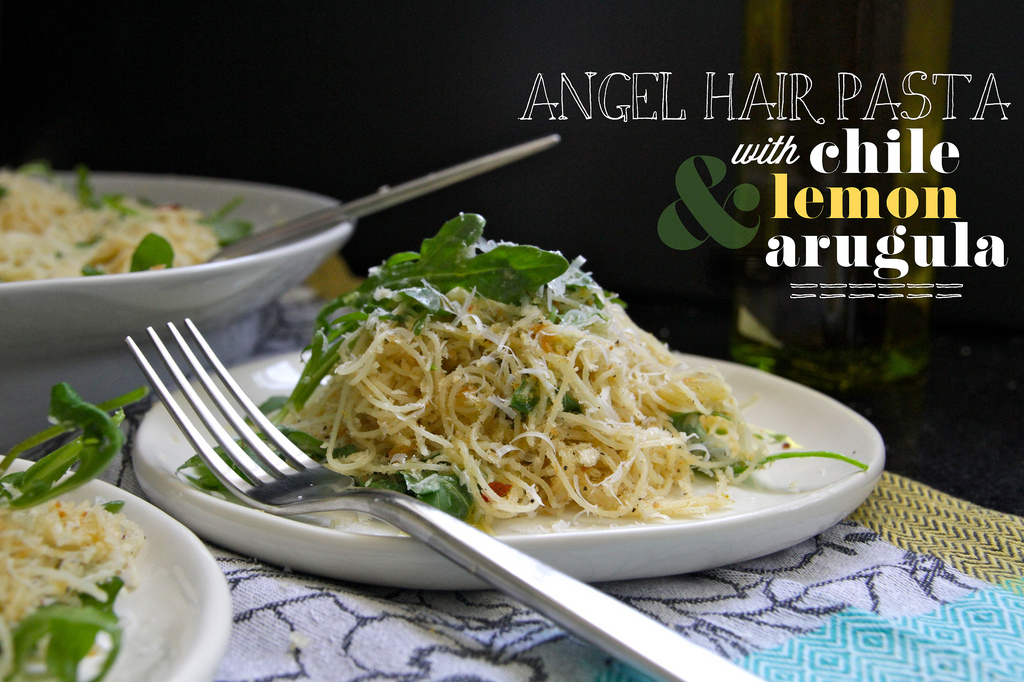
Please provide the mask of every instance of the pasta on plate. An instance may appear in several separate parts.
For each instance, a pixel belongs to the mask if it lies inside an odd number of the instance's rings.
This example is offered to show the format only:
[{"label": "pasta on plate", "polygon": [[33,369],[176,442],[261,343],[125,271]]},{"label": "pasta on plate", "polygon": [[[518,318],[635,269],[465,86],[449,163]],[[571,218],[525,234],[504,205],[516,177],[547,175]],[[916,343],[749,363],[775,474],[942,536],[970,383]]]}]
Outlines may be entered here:
[{"label": "pasta on plate", "polygon": [[[759,467],[789,457],[827,457],[866,467],[837,452],[792,452],[788,438],[748,426],[730,386],[713,366],[690,367],[682,356],[632,322],[621,301],[595,283],[580,257],[571,263],[560,254],[531,246],[482,240],[483,218],[464,213],[447,223],[416,252],[397,253],[371,272],[358,288],[337,298],[321,310],[300,377],[290,395],[262,405],[293,443],[328,467],[352,477],[357,484],[409,494],[492,532],[496,521],[544,515],[562,521],[623,519],[643,522],[698,515],[729,505],[729,489]],[[224,494],[226,490],[196,455],[179,467],[179,474],[197,488]]]},{"label": "pasta on plate", "polygon": [[[726,484],[765,456],[764,440],[747,426],[729,387],[713,367],[687,368],[679,355],[631,321],[620,302],[584,272],[582,258],[568,264],[560,255],[531,247],[480,241],[483,219],[464,215],[450,222],[416,254],[399,254],[372,272],[361,288],[325,308],[303,379],[279,414],[283,424],[322,441],[325,465],[367,484],[442,495],[453,486],[468,495],[467,516],[487,528],[493,520],[535,514],[581,513],[598,517],[648,519],[701,513],[727,503]],[[694,472],[702,472],[720,483],[710,495],[693,493]],[[506,286],[525,270],[538,277]],[[459,278],[447,271],[476,273]]]}]

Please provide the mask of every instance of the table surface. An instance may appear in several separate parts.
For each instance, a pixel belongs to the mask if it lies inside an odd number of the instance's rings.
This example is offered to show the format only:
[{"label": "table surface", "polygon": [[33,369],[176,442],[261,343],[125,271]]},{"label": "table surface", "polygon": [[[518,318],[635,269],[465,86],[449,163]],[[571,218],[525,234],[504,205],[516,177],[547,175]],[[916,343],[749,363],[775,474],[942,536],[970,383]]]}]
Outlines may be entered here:
[{"label": "table surface", "polygon": [[[1024,470],[1017,457],[1022,437],[1020,389],[1024,336],[1020,333],[951,328],[934,330],[932,367],[922,381],[860,396],[837,396],[876,424],[888,445],[888,470],[874,494],[849,518],[817,536],[770,556],[698,573],[600,584],[599,588],[764,679],[800,679],[815,682],[838,679],[1024,679],[1024,507],[1019,496]],[[230,643],[214,679],[239,681],[401,679],[410,682],[458,679],[605,682],[640,682],[630,670],[572,637],[540,615],[497,592],[412,590],[328,580],[208,545],[230,586],[234,615]],[[721,307],[702,307],[676,301],[631,304],[633,319],[681,351],[727,360],[728,310]],[[300,349],[308,338],[316,307],[276,304],[263,314],[258,356]],[[130,444],[146,406],[140,403],[127,418],[128,444],[103,478],[135,494],[143,494],[134,475]]]}]

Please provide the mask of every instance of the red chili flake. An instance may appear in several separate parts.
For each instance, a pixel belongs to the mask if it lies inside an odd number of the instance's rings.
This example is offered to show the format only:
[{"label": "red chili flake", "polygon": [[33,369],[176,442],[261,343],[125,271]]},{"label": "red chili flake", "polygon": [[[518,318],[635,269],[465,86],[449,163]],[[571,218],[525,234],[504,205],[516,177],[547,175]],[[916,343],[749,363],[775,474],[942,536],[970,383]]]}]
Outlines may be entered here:
[{"label": "red chili flake", "polygon": [[501,497],[506,497],[513,487],[509,484],[493,481],[488,484],[488,487]]}]

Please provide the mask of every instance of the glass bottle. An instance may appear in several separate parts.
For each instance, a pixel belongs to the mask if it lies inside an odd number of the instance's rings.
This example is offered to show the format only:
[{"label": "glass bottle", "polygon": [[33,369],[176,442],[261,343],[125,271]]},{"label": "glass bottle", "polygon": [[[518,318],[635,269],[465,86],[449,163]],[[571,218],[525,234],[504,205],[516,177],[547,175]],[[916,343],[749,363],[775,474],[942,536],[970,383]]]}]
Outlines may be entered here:
[{"label": "glass bottle", "polygon": [[[898,132],[902,141],[900,170],[909,170],[910,137],[920,135],[925,153],[941,141],[946,82],[931,83],[931,74],[946,72],[953,0],[852,0],[840,2],[813,0],[749,0],[746,9],[744,72],[741,82],[748,84],[757,72],[766,86],[800,87],[800,83],[780,74],[807,73],[813,85],[794,112],[785,94],[771,117],[756,112],[741,124],[741,144],[756,144],[791,136],[801,152],[796,163],[738,165],[739,180],[755,185],[762,195],[757,214],[761,225],[755,240],[739,253],[731,349],[734,359],[836,394],[920,376],[928,361],[928,312],[933,293],[931,268],[916,265],[910,249],[911,236],[935,234],[940,222],[919,211],[904,220],[889,216],[884,201],[894,187],[940,187],[949,176],[940,176],[926,162],[924,173],[819,173],[810,166],[810,151],[818,142],[831,141],[842,146],[846,128],[857,128],[860,141],[873,141],[884,164],[885,144]],[[866,235],[872,262],[876,241],[893,233],[898,224],[905,227],[903,259],[910,269],[903,278],[879,279],[870,267],[844,267],[835,259],[835,247],[823,252],[819,267],[770,267],[766,262],[771,237],[787,234],[803,245],[805,235]],[[799,188],[815,187],[828,196],[828,187],[875,187],[882,200],[881,218],[828,218],[828,203],[821,217],[809,220],[793,216],[792,203],[788,219],[776,217],[775,196],[779,173],[786,176],[790,200]],[[885,73],[891,99],[903,102],[899,110],[913,117],[921,114],[922,99],[901,94],[902,79],[911,71],[921,71],[928,77],[913,76],[913,90],[927,95],[933,110],[921,119],[893,118],[891,107],[877,107],[872,120],[864,120],[867,103],[880,73]],[[840,119],[838,90],[840,73],[854,74],[862,81],[862,92],[845,104],[846,121]]]}]

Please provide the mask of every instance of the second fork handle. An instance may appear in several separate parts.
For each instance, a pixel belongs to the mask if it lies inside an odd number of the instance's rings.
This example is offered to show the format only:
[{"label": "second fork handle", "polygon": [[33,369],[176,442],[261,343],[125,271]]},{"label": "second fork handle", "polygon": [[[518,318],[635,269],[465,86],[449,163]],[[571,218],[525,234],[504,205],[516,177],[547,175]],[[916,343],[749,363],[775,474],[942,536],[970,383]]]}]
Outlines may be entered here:
[{"label": "second fork handle", "polygon": [[313,504],[327,505],[315,511],[343,510],[359,511],[396,527],[423,542],[474,575],[536,610],[567,630],[655,679],[692,682],[753,681],[760,679],[729,661],[693,643],[661,624],[608,595],[507,545],[440,510],[406,495],[370,488],[354,488],[337,497]]}]

